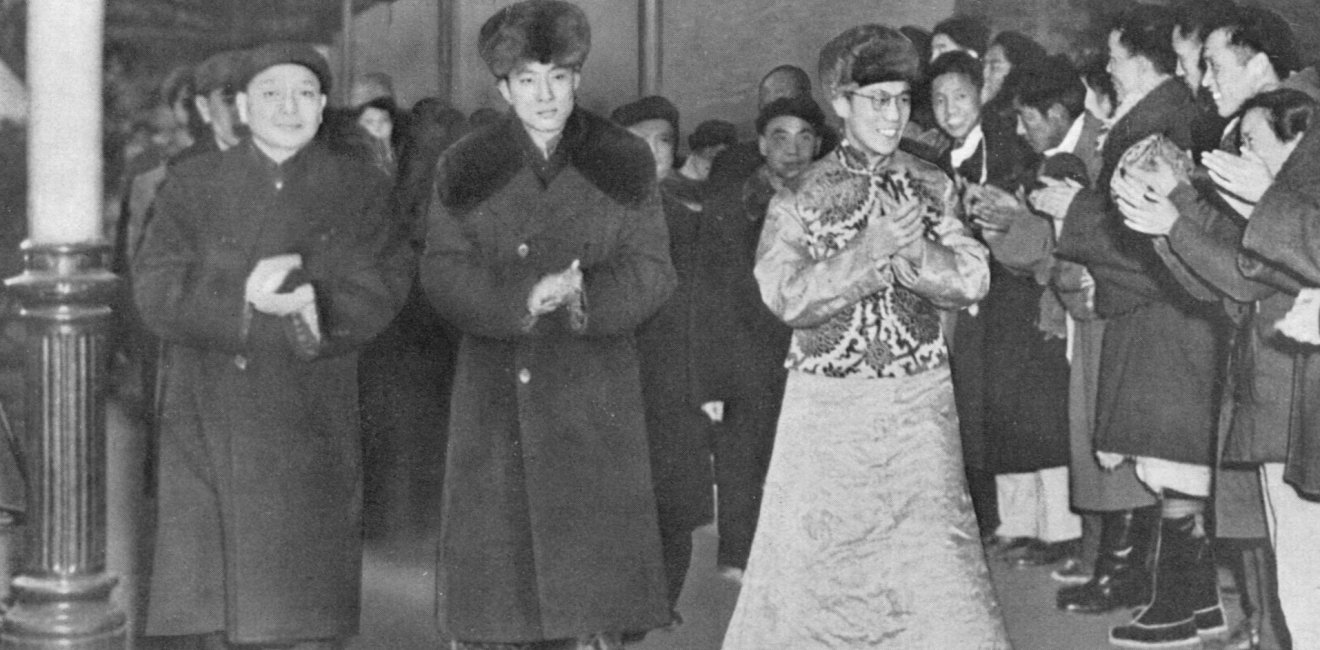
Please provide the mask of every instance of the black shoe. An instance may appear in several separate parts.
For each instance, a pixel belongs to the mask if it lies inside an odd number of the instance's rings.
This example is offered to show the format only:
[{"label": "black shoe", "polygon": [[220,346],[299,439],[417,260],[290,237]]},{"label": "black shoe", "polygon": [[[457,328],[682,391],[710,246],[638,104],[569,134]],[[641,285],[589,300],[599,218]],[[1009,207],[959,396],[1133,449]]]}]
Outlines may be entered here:
[{"label": "black shoe", "polygon": [[1137,511],[1103,513],[1100,546],[1093,576],[1085,584],[1062,587],[1056,594],[1056,604],[1059,609],[1073,613],[1100,614],[1123,608],[1139,607],[1150,601],[1150,579],[1146,564],[1147,550],[1157,515],[1154,508],[1144,508]]},{"label": "black shoe", "polygon": [[[1196,613],[1204,609],[1206,626],[1216,626],[1214,614],[1218,612],[1218,624],[1222,624],[1222,609],[1217,607],[1218,603],[1213,560],[1209,552],[1209,541],[1203,536],[1197,536],[1195,515],[1162,520],[1152,583],[1152,600],[1129,624],[1112,627],[1110,633],[1110,643],[1121,647],[1142,648],[1171,648],[1195,646],[1200,644]],[[1207,573],[1211,592],[1202,594],[1207,578],[1201,573]],[[1197,607],[1212,599],[1213,606]]]},{"label": "black shoe", "polygon": [[1024,553],[1008,560],[1010,564],[1019,568],[1054,565],[1077,556],[1080,549],[1080,538],[1078,539],[1049,543],[1039,541],[1029,546]]}]

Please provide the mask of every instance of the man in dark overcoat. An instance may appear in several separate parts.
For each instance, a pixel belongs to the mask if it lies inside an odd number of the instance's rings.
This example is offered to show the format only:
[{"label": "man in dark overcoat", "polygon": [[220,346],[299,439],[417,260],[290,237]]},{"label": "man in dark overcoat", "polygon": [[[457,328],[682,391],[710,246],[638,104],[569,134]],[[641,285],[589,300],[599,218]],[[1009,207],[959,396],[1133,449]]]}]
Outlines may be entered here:
[{"label": "man in dark overcoat", "polygon": [[807,95],[776,98],[763,106],[756,120],[758,134],[756,156],[763,161],[737,182],[707,196],[707,217],[700,222],[701,266],[699,290],[707,309],[703,317],[708,333],[699,340],[699,357],[708,361],[701,368],[702,402],[718,402],[720,411],[712,445],[715,462],[719,543],[717,563],[722,573],[737,578],[746,567],[759,515],[765,478],[770,462],[788,371],[785,365],[792,330],[765,306],[753,273],[755,254],[770,201],[780,190],[795,190],[799,178],[821,150],[821,134],[829,129],[819,105]]},{"label": "man in dark overcoat", "polygon": [[166,342],[158,466],[158,522],[146,633],[155,636],[219,637],[219,641],[263,647],[330,648],[357,631],[359,617],[361,476],[355,351],[385,327],[402,303],[407,287],[407,247],[398,245],[386,216],[389,182],[369,166],[334,155],[313,144],[331,79],[326,61],[307,45],[271,44],[248,53],[236,102],[252,136],[227,151],[200,155],[174,167],[163,186],[134,267],[136,303],[146,325]]},{"label": "man in dark overcoat", "polygon": [[575,93],[591,37],[584,13],[573,4],[556,0],[528,0],[504,8],[483,24],[478,44],[512,113],[470,134],[447,151],[439,162],[420,279],[437,311],[462,332],[452,400],[439,555],[439,624],[460,648],[552,642],[614,649],[623,634],[657,628],[670,620],[650,472],[634,330],[661,307],[677,284],[656,182],[655,161],[645,143],[617,125],[575,106]]},{"label": "man in dark overcoat", "polygon": [[1102,466],[1115,467],[1126,458],[1134,459],[1138,478],[1160,498],[1161,515],[1149,603],[1130,624],[1111,628],[1111,642],[1128,647],[1157,647],[1192,642],[1200,635],[1226,631],[1213,560],[1201,517],[1209,491],[1226,322],[1218,308],[1195,300],[1160,259],[1156,241],[1126,229],[1109,188],[1129,148],[1155,134],[1185,150],[1191,143],[1190,127],[1198,111],[1188,88],[1173,76],[1177,60],[1171,46],[1173,17],[1164,7],[1141,5],[1126,12],[1109,34],[1110,70],[1121,101],[1112,126],[1104,138],[1101,170],[1095,187],[1087,191],[1061,183],[1033,192],[1035,205],[1068,205],[1056,251],[1058,257],[1085,265],[1096,281],[1095,308],[1107,321],[1102,344],[1097,390],[1095,444]]}]

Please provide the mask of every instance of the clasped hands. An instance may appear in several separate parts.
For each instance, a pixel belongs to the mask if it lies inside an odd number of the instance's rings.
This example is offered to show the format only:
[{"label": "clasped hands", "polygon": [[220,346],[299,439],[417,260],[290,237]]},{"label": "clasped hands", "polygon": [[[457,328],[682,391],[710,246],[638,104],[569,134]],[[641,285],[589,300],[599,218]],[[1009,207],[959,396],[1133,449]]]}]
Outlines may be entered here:
[{"label": "clasped hands", "polygon": [[1026,199],[1021,189],[1015,195],[992,185],[969,185],[964,196],[965,211],[972,217],[972,223],[980,229],[983,238],[992,243],[1007,234],[1015,221],[1026,213]]},{"label": "clasped hands", "polygon": [[279,289],[291,272],[302,267],[301,255],[294,253],[264,258],[258,261],[246,280],[245,287],[245,299],[256,311],[278,316],[284,316],[296,313],[313,305],[315,301],[315,291],[310,283],[303,283],[290,291],[280,292]]},{"label": "clasped hands", "polygon": [[575,259],[565,270],[543,276],[533,287],[527,299],[527,307],[529,314],[535,317],[552,312],[562,306],[579,304],[580,297],[583,291],[583,276],[580,266],[580,260]]},{"label": "clasped hands", "polygon": [[921,205],[916,199],[910,199],[900,204],[897,209],[876,219],[864,231],[865,243],[868,249],[879,252],[881,257],[887,259],[892,256],[902,257],[913,264],[920,264],[924,251],[925,241]]}]

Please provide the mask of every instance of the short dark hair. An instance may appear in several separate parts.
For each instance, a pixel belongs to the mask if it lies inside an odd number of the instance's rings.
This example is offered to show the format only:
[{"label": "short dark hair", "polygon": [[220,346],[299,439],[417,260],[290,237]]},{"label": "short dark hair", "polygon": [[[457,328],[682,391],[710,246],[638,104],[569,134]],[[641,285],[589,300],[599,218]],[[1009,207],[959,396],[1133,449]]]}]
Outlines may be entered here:
[{"label": "short dark hair", "polygon": [[1097,57],[1088,59],[1080,65],[1080,77],[1087,88],[1116,105],[1117,101],[1116,91],[1112,77],[1106,70],[1106,62],[1102,59]]},{"label": "short dark hair", "polygon": [[774,100],[761,109],[755,121],[755,127],[758,135],[764,135],[764,131],[769,122],[778,117],[785,116],[797,117],[810,125],[818,136],[822,135],[826,127],[824,113],[813,98],[799,96],[797,97],[785,97]]},{"label": "short dark hair", "polygon": [[1174,14],[1174,25],[1183,36],[1195,36],[1198,40],[1203,42],[1210,32],[1226,23],[1236,10],[1236,6],[1232,0],[1177,0],[1170,6]]},{"label": "short dark hair", "polygon": [[1156,71],[1166,74],[1173,74],[1176,70],[1178,59],[1172,45],[1172,33],[1174,21],[1172,12],[1165,7],[1153,5],[1135,5],[1120,15],[1111,30],[1119,32],[1119,42],[1134,56],[1140,56],[1148,60]]},{"label": "short dark hair", "polygon": [[1264,53],[1280,80],[1286,78],[1290,73],[1300,68],[1300,59],[1291,27],[1285,19],[1274,11],[1255,5],[1240,7],[1222,24],[1216,28],[1228,31],[1229,45],[1255,53]]},{"label": "short dark hair", "polygon": [[1031,83],[1018,83],[1013,86],[1013,99],[1015,103],[1035,109],[1043,115],[1055,104],[1061,105],[1070,117],[1076,119],[1085,109],[1085,98],[1086,88],[1071,61],[1064,55],[1060,54],[1048,57],[1036,63],[1013,69],[1009,76],[1021,74],[1023,78],[1031,78]]},{"label": "short dark hair", "polygon": [[1267,121],[1275,135],[1283,142],[1288,142],[1305,133],[1311,126],[1320,107],[1312,97],[1299,90],[1287,88],[1281,88],[1253,96],[1242,107],[1242,114],[1256,108],[1266,109],[1268,117]]},{"label": "short dark hair", "polygon": [[963,50],[943,53],[931,64],[928,74],[928,79],[932,84],[939,77],[946,74],[960,74],[966,76],[978,89],[983,87],[984,81],[982,63]]},{"label": "short dark hair", "polygon": [[986,23],[978,17],[967,15],[955,15],[938,23],[931,32],[932,40],[935,35],[944,34],[961,46],[975,51],[979,55],[984,54],[990,35],[990,30]]},{"label": "short dark hair", "polygon": [[990,47],[998,46],[1002,48],[1009,63],[1014,67],[1031,64],[1046,59],[1047,51],[1037,42],[1021,32],[1006,30],[998,33],[991,42]]},{"label": "short dark hair", "polygon": [[731,123],[723,120],[714,119],[702,121],[688,137],[689,150],[696,151],[709,147],[724,145],[733,146],[737,141],[736,127]]}]

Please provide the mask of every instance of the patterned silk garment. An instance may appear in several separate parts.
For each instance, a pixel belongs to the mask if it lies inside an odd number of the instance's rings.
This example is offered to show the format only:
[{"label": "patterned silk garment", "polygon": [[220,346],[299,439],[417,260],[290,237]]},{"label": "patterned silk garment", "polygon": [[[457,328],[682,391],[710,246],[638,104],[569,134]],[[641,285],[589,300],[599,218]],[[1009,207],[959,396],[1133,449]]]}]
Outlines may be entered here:
[{"label": "patterned silk garment", "polygon": [[[987,285],[984,248],[970,237],[956,214],[957,206],[951,182],[937,168],[900,151],[874,163],[846,142],[810,170],[797,195],[780,194],[771,205],[773,225],[762,242],[762,261],[771,256],[789,267],[782,273],[826,276],[794,283],[791,279],[778,282],[780,290],[820,294],[797,297],[816,313],[814,318],[786,319],[795,329],[786,366],[796,370],[836,377],[903,377],[945,364],[948,354],[940,324],[940,308],[958,308],[982,296]],[[913,265],[900,256],[876,257],[862,248],[865,238],[860,236],[874,219],[885,219],[915,199],[920,205],[927,239],[945,245],[932,254],[930,245],[921,264]],[[774,270],[757,265],[764,290],[775,284]]]}]

